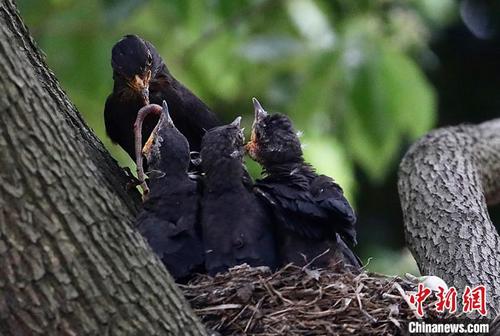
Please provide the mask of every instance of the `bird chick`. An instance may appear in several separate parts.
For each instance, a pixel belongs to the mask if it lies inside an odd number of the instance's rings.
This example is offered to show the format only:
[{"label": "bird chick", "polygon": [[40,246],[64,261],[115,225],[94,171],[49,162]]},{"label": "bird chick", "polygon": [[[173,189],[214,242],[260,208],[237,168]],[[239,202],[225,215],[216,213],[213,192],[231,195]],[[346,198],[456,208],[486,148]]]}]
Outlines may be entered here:
[{"label": "bird chick", "polygon": [[[206,130],[220,124],[215,114],[195,95],[172,76],[155,47],[149,42],[135,35],[127,35],[115,44],[112,50],[111,64],[113,69],[113,76],[114,84],[113,91],[106,100],[104,115],[106,131],[111,140],[119,145],[135,160],[133,125],[136,119],[139,109],[148,104],[153,103],[161,105],[163,100],[169,101],[170,115],[179,131],[187,138],[192,151],[199,151],[202,137]],[[142,146],[157,123],[158,117],[151,115],[144,120]]]},{"label": "bird chick", "polygon": [[196,272],[203,272],[204,266],[204,257],[200,226],[198,221],[199,199],[199,189],[196,182],[190,179],[188,175],[188,168],[190,163],[189,146],[188,141],[175,126],[170,116],[167,104],[163,101],[163,106],[157,126],[151,134],[142,152],[148,160],[150,172],[149,186],[150,190],[149,196],[136,220],[137,229],[146,239],[154,251],[161,259],[172,276],[178,281],[182,282],[187,280]]},{"label": "bird chick", "polygon": [[243,161],[244,151],[244,137],[240,124],[241,116],[234,121],[228,125],[217,127],[207,132],[203,138],[201,150],[201,166],[205,175],[202,202],[201,222],[205,249],[205,265],[209,274],[213,275],[236,265],[246,263],[252,266],[267,266],[275,269],[276,259],[274,237],[270,220],[270,215],[247,186],[246,172]]},{"label": "bird chick", "polygon": [[361,266],[360,261],[346,244],[354,245],[356,241],[356,232],[354,226],[357,217],[344,196],[341,187],[328,176],[317,174],[312,166],[305,162],[300,141],[290,119],[284,114],[268,114],[254,97],[255,118],[252,128],[251,141],[245,146],[249,156],[262,165],[265,175],[262,179],[256,181],[254,189],[256,193],[272,210],[276,223],[280,259],[282,264],[292,262],[298,265],[309,265],[322,268],[344,263],[357,267]]}]

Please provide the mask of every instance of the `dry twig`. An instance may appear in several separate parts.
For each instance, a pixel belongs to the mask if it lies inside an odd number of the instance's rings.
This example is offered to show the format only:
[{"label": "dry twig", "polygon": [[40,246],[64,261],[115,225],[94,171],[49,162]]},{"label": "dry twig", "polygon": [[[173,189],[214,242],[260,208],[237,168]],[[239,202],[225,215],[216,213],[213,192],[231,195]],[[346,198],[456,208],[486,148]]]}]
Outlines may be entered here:
[{"label": "dry twig", "polygon": [[[401,291],[416,291],[417,284],[403,279],[366,273],[352,273],[348,271],[316,270],[313,278],[307,270],[289,264],[274,274],[265,268],[252,268],[246,265],[241,265],[224,274],[220,274],[212,278],[206,275],[199,275],[188,284],[181,287],[195,311],[208,328],[217,331],[222,335],[255,335],[261,336],[288,335],[292,336],[339,335],[349,334],[362,335],[401,335],[404,322],[415,319],[414,312],[401,295]],[[438,316],[428,306],[426,312]]]}]

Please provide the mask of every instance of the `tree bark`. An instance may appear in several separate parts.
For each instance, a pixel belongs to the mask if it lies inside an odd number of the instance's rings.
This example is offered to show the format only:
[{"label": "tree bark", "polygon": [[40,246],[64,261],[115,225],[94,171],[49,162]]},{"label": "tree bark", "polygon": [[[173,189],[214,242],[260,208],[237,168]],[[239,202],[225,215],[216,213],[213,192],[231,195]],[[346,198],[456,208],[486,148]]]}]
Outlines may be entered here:
[{"label": "tree bark", "polygon": [[500,315],[498,315],[491,324],[490,327],[490,335],[493,336],[500,336]]},{"label": "tree bark", "polygon": [[500,301],[500,238],[489,217],[487,206],[487,202],[491,204],[498,202],[500,193],[500,119],[477,125],[464,125],[435,130],[413,145],[401,162],[398,185],[404,220],[406,240],[423,274],[437,275],[460,291],[464,291],[466,285],[473,286],[484,284],[487,289],[488,305],[491,317],[499,313]]},{"label": "tree bark", "polygon": [[0,5],[0,295],[0,335],[206,335],[204,330],[159,260],[153,254],[143,239],[132,227],[140,198],[137,192],[130,194],[126,190],[126,177],[85,123],[59,86],[57,81],[47,68],[18,13],[15,4],[9,0],[1,0]]}]

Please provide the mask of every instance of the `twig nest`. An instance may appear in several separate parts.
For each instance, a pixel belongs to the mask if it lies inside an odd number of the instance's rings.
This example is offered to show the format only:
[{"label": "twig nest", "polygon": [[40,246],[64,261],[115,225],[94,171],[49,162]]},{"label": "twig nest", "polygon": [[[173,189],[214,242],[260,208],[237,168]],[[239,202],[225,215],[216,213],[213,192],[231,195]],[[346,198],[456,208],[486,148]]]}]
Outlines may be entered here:
[{"label": "twig nest", "polygon": [[[187,284],[180,286],[195,312],[209,329],[222,335],[286,335],[291,336],[342,335],[346,334],[363,335],[404,335],[406,321],[415,319],[414,309],[406,302],[406,292],[416,290],[417,282],[399,278],[361,272],[352,272],[341,267],[325,270],[314,270],[289,265],[274,273],[265,268],[252,268],[244,264],[214,277],[199,275]],[[426,311],[428,318],[439,316],[428,306]]]}]

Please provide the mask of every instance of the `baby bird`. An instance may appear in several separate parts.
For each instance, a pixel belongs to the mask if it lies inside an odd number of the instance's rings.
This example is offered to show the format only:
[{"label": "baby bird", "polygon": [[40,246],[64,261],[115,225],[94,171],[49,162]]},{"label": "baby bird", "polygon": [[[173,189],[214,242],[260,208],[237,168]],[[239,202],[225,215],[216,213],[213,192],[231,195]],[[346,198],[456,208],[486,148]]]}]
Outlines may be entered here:
[{"label": "baby bird", "polygon": [[217,127],[207,132],[202,139],[201,156],[201,167],[205,175],[202,202],[201,222],[205,249],[205,266],[209,274],[213,275],[239,264],[246,263],[252,266],[267,266],[274,270],[276,263],[274,237],[270,219],[270,215],[247,186],[248,182],[243,161],[244,151],[244,138],[240,123],[241,117],[237,117],[231,124]]},{"label": "baby bird", "polygon": [[[204,271],[204,256],[200,225],[198,220],[199,200],[199,190],[196,182],[190,179],[188,172],[190,161],[188,141],[175,126],[170,116],[167,104],[163,101],[163,106],[157,126],[151,134],[142,152],[148,161],[150,171],[149,178],[149,185],[150,191],[142,209],[136,220],[137,229],[146,239],[154,251],[161,259],[172,276],[179,282],[187,281],[194,273]],[[161,107],[151,103],[147,108],[151,107],[152,111]]]},{"label": "baby bird", "polygon": [[354,226],[356,219],[355,213],[344,196],[341,187],[330,177],[317,174],[312,166],[304,161],[301,144],[289,118],[282,114],[268,114],[254,97],[253,99],[255,115],[250,142],[246,146],[249,156],[262,165],[265,175],[262,179],[256,181],[254,189],[259,198],[268,205],[274,215],[279,249],[278,253],[282,264],[293,263],[300,266],[307,265],[323,268],[343,263],[358,268],[362,264],[346,244],[354,245],[356,241],[356,232]]}]

